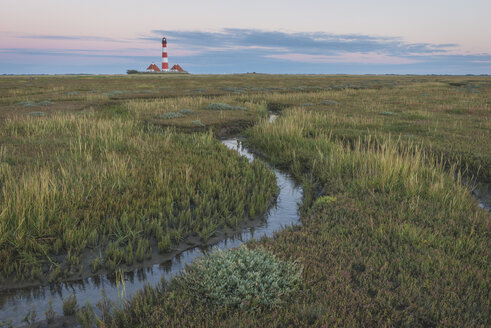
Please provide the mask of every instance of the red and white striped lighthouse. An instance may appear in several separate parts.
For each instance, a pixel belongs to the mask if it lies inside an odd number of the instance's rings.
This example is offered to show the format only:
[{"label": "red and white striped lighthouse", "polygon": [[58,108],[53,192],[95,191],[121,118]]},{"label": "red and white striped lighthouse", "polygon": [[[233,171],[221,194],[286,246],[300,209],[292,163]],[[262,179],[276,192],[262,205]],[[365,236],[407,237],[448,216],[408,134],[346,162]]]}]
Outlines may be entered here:
[{"label": "red and white striped lighthouse", "polygon": [[168,61],[167,52],[167,42],[165,37],[163,37],[162,40],[162,71],[166,71],[165,72],[169,71]]}]

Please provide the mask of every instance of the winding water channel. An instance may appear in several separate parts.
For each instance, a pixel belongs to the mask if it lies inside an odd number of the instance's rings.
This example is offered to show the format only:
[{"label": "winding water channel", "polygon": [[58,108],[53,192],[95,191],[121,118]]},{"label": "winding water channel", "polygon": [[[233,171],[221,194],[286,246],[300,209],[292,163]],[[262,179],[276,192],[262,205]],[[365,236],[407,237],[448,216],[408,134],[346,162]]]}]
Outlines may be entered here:
[{"label": "winding water channel", "polygon": [[[302,197],[302,190],[289,175],[272,168],[275,173],[280,192],[275,206],[269,210],[265,220],[258,225],[241,232],[212,246],[205,248],[196,248],[183,252],[170,261],[125,274],[125,287],[126,297],[129,298],[146,285],[154,286],[161,281],[162,276],[168,278],[179,273],[184,267],[196,258],[213,249],[228,249],[237,247],[247,241],[265,236],[271,237],[277,231],[281,230],[285,226],[300,224],[298,213],[298,205]],[[52,300],[52,308],[58,316],[63,314],[62,308],[63,300],[71,294],[75,294],[79,305],[84,305],[88,302],[94,305],[101,299],[103,289],[110,300],[117,302],[120,292],[115,281],[105,276],[97,276],[80,281],[33,288],[18,289],[0,292],[0,327],[2,321],[12,320],[11,324],[15,327],[24,325],[23,319],[29,311],[36,311],[38,321],[44,319],[44,314],[49,308],[48,300]],[[235,150],[241,155],[247,157],[250,161],[254,161],[254,155],[241,145],[240,141],[235,138],[221,141],[229,148]]]}]

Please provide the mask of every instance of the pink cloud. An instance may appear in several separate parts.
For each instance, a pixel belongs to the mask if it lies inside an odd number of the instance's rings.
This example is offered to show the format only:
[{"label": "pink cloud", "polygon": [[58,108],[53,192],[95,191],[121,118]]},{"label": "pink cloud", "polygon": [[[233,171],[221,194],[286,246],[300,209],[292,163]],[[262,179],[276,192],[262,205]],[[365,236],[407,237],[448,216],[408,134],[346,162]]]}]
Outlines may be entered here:
[{"label": "pink cloud", "polygon": [[[0,31],[0,38],[1,44],[0,49],[7,49],[12,48],[30,50],[35,49],[39,50],[69,52],[74,52],[82,54],[88,53],[104,55],[135,56],[149,56],[154,55],[159,59],[161,55],[161,41],[151,42],[147,40],[131,39],[105,39],[101,37],[91,36],[44,36],[28,35],[28,36]],[[193,56],[204,52],[207,49],[198,50],[176,44],[172,44],[168,49],[169,53],[175,56]]]}]

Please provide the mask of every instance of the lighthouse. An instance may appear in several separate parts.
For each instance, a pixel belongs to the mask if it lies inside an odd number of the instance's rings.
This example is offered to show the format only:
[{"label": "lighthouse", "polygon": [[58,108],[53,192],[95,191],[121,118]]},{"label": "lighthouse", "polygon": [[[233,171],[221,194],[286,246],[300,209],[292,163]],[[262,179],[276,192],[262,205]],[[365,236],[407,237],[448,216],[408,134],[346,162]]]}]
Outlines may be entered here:
[{"label": "lighthouse", "polygon": [[187,71],[183,70],[181,66],[177,64],[173,65],[171,69],[169,69],[168,57],[167,50],[167,41],[164,36],[162,39],[162,64],[161,69],[156,65],[152,63],[152,64],[147,67],[146,71],[127,70],[128,74],[143,73],[162,73],[183,74],[189,74]]},{"label": "lighthouse", "polygon": [[168,62],[167,49],[167,42],[165,37],[163,37],[162,40],[162,71],[164,72],[168,72],[169,70]]}]

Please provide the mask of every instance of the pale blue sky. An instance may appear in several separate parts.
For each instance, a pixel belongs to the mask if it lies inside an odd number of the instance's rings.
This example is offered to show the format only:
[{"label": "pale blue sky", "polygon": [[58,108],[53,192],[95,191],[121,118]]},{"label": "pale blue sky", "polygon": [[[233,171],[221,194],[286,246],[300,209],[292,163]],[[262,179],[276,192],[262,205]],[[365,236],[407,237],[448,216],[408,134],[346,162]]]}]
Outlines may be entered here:
[{"label": "pale blue sky", "polygon": [[0,15],[0,73],[123,73],[130,68],[143,69],[151,62],[160,62],[160,37],[165,34],[169,40],[169,63],[178,63],[194,73],[227,73],[251,71],[277,73],[407,73],[491,74],[491,1],[478,0],[458,1],[429,0],[397,1],[374,0],[370,1],[266,0],[259,1],[215,0],[208,1],[182,0],[178,2],[147,0],[134,1],[116,0],[100,1],[50,0],[3,0]]}]

